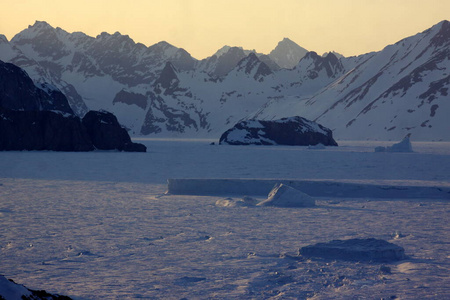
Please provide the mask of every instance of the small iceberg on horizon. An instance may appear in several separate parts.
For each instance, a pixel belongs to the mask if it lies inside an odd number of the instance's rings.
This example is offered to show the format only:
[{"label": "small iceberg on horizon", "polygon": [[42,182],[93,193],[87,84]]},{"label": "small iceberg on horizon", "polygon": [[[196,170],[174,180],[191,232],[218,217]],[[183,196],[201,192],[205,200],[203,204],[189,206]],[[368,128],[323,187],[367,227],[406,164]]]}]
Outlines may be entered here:
[{"label": "small iceberg on horizon", "polygon": [[401,142],[394,144],[391,146],[385,147],[381,146],[375,147],[374,151],[377,152],[414,152],[410,141],[410,134],[408,134]]}]

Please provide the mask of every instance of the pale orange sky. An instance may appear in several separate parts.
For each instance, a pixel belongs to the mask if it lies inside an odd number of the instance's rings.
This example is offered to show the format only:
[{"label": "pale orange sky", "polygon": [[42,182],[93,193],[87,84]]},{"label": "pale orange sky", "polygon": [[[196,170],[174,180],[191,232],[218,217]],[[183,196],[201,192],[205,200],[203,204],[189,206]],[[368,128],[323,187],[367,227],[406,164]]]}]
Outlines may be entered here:
[{"label": "pale orange sky", "polygon": [[406,37],[422,31],[443,20],[450,20],[450,0],[268,0],[81,0],[0,0],[0,33],[6,35],[9,40],[17,33],[31,25],[37,20],[46,21],[54,27],[60,27],[68,32],[81,31],[94,37],[104,31],[111,33],[118,32],[129,35],[134,41],[149,46],[163,40],[188,51],[194,57],[200,59],[211,55],[224,45],[239,46],[267,54],[286,36],[308,50],[321,53],[333,50],[348,56],[381,50],[385,46]]}]

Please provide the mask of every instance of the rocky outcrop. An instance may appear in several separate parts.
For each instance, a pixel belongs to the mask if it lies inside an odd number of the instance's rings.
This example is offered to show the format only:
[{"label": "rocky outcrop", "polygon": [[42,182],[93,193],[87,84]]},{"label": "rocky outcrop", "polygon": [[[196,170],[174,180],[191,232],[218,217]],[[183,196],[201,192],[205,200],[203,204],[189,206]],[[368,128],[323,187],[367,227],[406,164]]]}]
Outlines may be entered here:
[{"label": "rocky outcrop", "polygon": [[219,144],[240,145],[294,145],[305,146],[321,144],[328,146],[337,146],[337,142],[333,139],[331,130],[319,124],[301,117],[295,117],[285,118],[278,120],[269,121],[259,120],[252,120],[240,122],[230,129],[225,132],[220,138]]},{"label": "rocky outcrop", "polygon": [[57,89],[51,85],[46,83],[36,86],[25,71],[14,65],[0,61],[0,150],[41,150],[64,151],[91,151],[96,149],[141,152],[145,152],[147,147],[132,142],[126,130],[121,127],[114,115],[104,112],[89,112],[82,121],[79,117],[75,116],[69,105],[66,97]]},{"label": "rocky outcrop", "polygon": [[23,110],[27,111],[38,110],[52,110],[64,113],[73,114],[73,112],[69,105],[67,100],[63,94],[57,89],[51,85],[46,83],[42,84],[38,88],[25,71],[13,64],[0,61],[0,107],[13,110]]},{"label": "rocky outcrop", "polygon": [[130,137],[127,132],[119,123],[114,115],[105,111],[90,111],[82,118],[82,123],[85,128],[90,139],[95,148],[101,150],[109,150],[116,149],[120,151],[135,152],[146,152],[146,148],[144,145],[132,142]]},{"label": "rocky outcrop", "polygon": [[66,116],[50,111],[16,111],[0,108],[0,150],[14,150],[18,151],[23,150],[42,150],[65,151],[91,151],[95,149],[86,131],[79,118],[74,116]]},{"label": "rocky outcrop", "polygon": [[115,150],[131,152],[146,152],[146,147],[141,144],[133,143],[125,129],[121,127],[112,113],[91,111],[84,117],[82,121],[78,117],[71,115],[67,116],[51,111],[16,111],[0,108],[0,151],[10,150],[14,151],[27,150],[75,151],[110,150]]},{"label": "rocky outcrop", "polygon": [[135,105],[143,110],[147,109],[148,101],[146,96],[139,93],[135,93],[127,91],[123,89],[119,92],[118,92],[113,100],[113,104],[120,103],[122,103],[128,105]]},{"label": "rocky outcrop", "polygon": [[299,251],[300,256],[330,259],[336,259],[350,261],[364,261],[383,262],[398,261],[406,258],[403,248],[399,246],[380,239],[368,238],[370,239],[358,239],[336,240],[326,243],[319,243],[303,247]]},{"label": "rocky outcrop", "polygon": [[178,88],[179,80],[177,76],[177,71],[173,65],[169,62],[167,62],[159,77],[155,82],[154,84],[156,93],[159,94],[164,90],[165,95],[173,94],[177,89]]}]

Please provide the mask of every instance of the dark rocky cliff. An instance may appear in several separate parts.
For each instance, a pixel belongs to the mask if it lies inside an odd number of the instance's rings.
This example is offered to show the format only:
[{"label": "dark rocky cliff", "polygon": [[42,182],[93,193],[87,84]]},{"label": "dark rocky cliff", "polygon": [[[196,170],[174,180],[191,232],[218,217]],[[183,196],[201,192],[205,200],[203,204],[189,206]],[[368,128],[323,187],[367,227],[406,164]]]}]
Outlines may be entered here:
[{"label": "dark rocky cliff", "polygon": [[73,113],[66,98],[60,91],[48,84],[41,84],[38,88],[24,71],[15,65],[0,61],[0,150],[42,150],[65,151],[117,150],[122,151],[145,152],[146,148],[144,145],[133,143],[125,129],[120,125],[113,114],[106,112],[89,112],[82,120]]}]

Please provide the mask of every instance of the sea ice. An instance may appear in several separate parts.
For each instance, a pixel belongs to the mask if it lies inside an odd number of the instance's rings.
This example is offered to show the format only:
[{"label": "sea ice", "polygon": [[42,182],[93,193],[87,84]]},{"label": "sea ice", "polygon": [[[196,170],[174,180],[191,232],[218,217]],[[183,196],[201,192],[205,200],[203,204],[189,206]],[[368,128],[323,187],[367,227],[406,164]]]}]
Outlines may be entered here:
[{"label": "sea ice", "polygon": [[[342,147],[330,147],[325,151],[313,151],[303,147],[210,147],[208,141],[171,140],[143,140],[151,153],[94,152],[72,153],[26,151],[0,153],[0,245],[2,274],[32,289],[44,289],[50,293],[67,295],[75,299],[246,299],[292,299],[305,298],[324,299],[381,298],[420,299],[427,298],[450,299],[448,252],[450,225],[449,219],[450,173],[450,142],[414,143],[415,155],[380,155],[372,150],[380,141],[338,142]],[[399,262],[377,264],[338,260],[302,259],[296,255],[300,247],[337,239],[342,240],[365,237],[382,239],[403,247],[412,258]],[[262,207],[217,207],[216,201],[228,197],[240,202],[244,194],[263,200],[278,181],[315,197],[315,209],[286,209]],[[172,182],[189,191],[190,195],[163,194],[167,188],[166,179],[180,177],[190,180]],[[382,265],[391,269],[391,273],[380,273]]]}]

